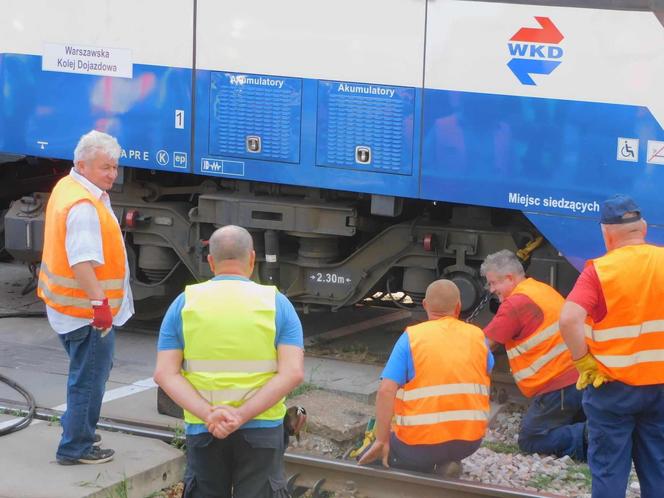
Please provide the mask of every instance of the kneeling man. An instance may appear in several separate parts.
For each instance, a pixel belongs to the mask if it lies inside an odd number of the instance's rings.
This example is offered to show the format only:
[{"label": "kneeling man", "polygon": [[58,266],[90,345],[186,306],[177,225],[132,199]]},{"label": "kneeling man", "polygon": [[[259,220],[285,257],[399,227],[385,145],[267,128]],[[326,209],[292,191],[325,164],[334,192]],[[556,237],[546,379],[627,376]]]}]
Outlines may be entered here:
[{"label": "kneeling man", "polygon": [[487,427],[490,407],[489,397],[490,383],[489,373],[493,365],[493,357],[486,344],[482,329],[458,320],[461,307],[459,289],[451,280],[436,280],[427,289],[423,305],[429,321],[407,328],[395,345],[383,372],[376,402],[376,440],[359,460],[359,464],[367,464],[381,458],[383,466],[426,472],[448,473],[444,470],[453,460],[457,462],[473,453],[479,448]]}]

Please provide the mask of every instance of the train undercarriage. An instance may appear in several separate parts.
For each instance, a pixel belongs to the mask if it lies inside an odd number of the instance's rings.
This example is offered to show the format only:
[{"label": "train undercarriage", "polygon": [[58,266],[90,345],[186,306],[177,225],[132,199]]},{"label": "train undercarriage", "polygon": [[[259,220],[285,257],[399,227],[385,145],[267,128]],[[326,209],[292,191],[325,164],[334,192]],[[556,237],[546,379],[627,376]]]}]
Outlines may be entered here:
[{"label": "train undercarriage", "polygon": [[[487,254],[506,248],[520,253],[530,275],[553,285],[566,295],[579,273],[546,241],[519,211],[243,181],[220,180],[148,170],[125,168],[111,194],[113,207],[124,231],[138,318],[157,318],[186,284],[211,277],[206,260],[208,239],[215,229],[228,223],[243,226],[252,233],[257,257],[254,279],[275,285],[303,312],[331,310],[368,302],[413,308],[419,306],[429,283],[438,278],[450,278],[461,288],[462,316],[468,316],[482,302],[486,292],[478,270]],[[25,159],[2,165],[3,185],[14,185],[3,192],[7,215],[3,215],[6,251],[18,260],[33,264],[40,258],[44,211],[49,191],[55,181],[69,170],[66,163],[31,159],[34,174],[17,183],[16,172],[29,169]]]}]

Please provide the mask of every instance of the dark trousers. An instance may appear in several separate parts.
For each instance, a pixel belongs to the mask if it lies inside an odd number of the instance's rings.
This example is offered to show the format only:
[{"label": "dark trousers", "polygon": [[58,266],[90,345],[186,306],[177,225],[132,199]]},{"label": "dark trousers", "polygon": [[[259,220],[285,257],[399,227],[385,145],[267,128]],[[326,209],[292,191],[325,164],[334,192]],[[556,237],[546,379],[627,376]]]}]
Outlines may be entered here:
[{"label": "dark trousers", "polygon": [[390,437],[390,450],[388,460],[390,467],[427,473],[433,473],[436,467],[451,461],[459,461],[475,452],[481,446],[481,440],[473,441],[454,440],[439,444],[425,445],[408,445],[400,441],[393,432]]},{"label": "dark trousers", "polygon": [[288,498],[283,462],[284,448],[284,430],[282,425],[272,428],[240,429],[224,439],[217,439],[209,433],[186,436],[187,450],[187,468],[185,474],[185,489],[182,498]]},{"label": "dark trousers", "polygon": [[577,460],[586,461],[586,453],[584,433],[585,429],[585,418],[582,407],[582,394],[573,384],[562,389],[534,397],[523,418],[518,438],[518,443],[521,450],[527,453],[535,453],[552,454],[560,457],[567,455]]},{"label": "dark trousers", "polygon": [[95,429],[100,415],[101,406],[106,384],[112,368],[115,336],[114,328],[103,339],[98,331],[89,326],[85,326],[66,334],[58,335],[69,357],[69,369],[67,385],[67,408],[61,420],[62,436],[56,454],[56,458],[69,459],[77,459],[88,453],[92,447]]},{"label": "dark trousers", "polygon": [[588,461],[592,477],[592,498],[624,498],[633,459],[639,480],[642,498],[659,498],[664,496],[664,385],[638,386],[631,386],[615,381],[605,384],[597,389],[590,386],[584,392],[583,405],[588,418],[588,434],[589,438]]}]

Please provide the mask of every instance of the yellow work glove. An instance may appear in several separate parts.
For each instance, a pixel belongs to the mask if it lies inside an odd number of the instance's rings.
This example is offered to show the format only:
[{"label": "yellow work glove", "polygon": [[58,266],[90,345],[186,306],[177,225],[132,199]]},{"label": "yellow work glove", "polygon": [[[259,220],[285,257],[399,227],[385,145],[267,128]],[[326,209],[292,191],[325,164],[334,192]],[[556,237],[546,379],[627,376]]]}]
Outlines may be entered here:
[{"label": "yellow work glove", "polygon": [[356,448],[351,451],[348,456],[354,459],[360,456],[372,445],[376,438],[375,435],[375,418],[372,417],[369,421],[366,428],[363,440],[359,447]]},{"label": "yellow work glove", "polygon": [[588,385],[592,384],[595,388],[599,388],[603,383],[613,380],[605,374],[599,371],[598,364],[595,358],[589,353],[577,360],[574,360],[574,364],[580,374],[575,387],[579,390],[585,389]]}]

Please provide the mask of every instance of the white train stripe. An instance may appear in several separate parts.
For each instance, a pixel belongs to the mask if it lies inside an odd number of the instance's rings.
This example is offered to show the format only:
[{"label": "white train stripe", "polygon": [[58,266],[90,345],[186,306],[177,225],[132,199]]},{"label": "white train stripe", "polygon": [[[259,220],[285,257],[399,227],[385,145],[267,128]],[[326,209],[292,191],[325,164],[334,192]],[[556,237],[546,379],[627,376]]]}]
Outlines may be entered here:
[{"label": "white train stripe", "polygon": [[339,0],[332,2],[301,0],[244,0],[240,2],[220,2],[216,0],[198,0],[196,59],[197,69],[259,74],[415,87],[421,87],[424,55],[424,33],[426,1],[382,0]]},{"label": "white train stripe", "polygon": [[191,68],[193,59],[193,3],[179,0],[115,0],[111,1],[85,0],[3,0],[0,21],[0,46],[5,53],[42,55],[45,43],[64,45],[68,44],[98,48],[130,49],[133,64],[146,64],[185,68]]},{"label": "white train stripe", "polygon": [[[482,93],[646,106],[664,128],[664,100],[661,89],[664,73],[664,29],[652,12],[609,10],[456,1],[452,2],[429,2],[428,19],[425,82],[426,88]],[[549,17],[564,37],[556,46],[563,50],[559,66],[548,75],[534,74],[535,85],[522,85],[506,65],[512,58],[508,45],[510,38],[522,28],[539,28],[534,16]],[[538,51],[531,54],[530,50],[523,56],[538,58]]]}]

